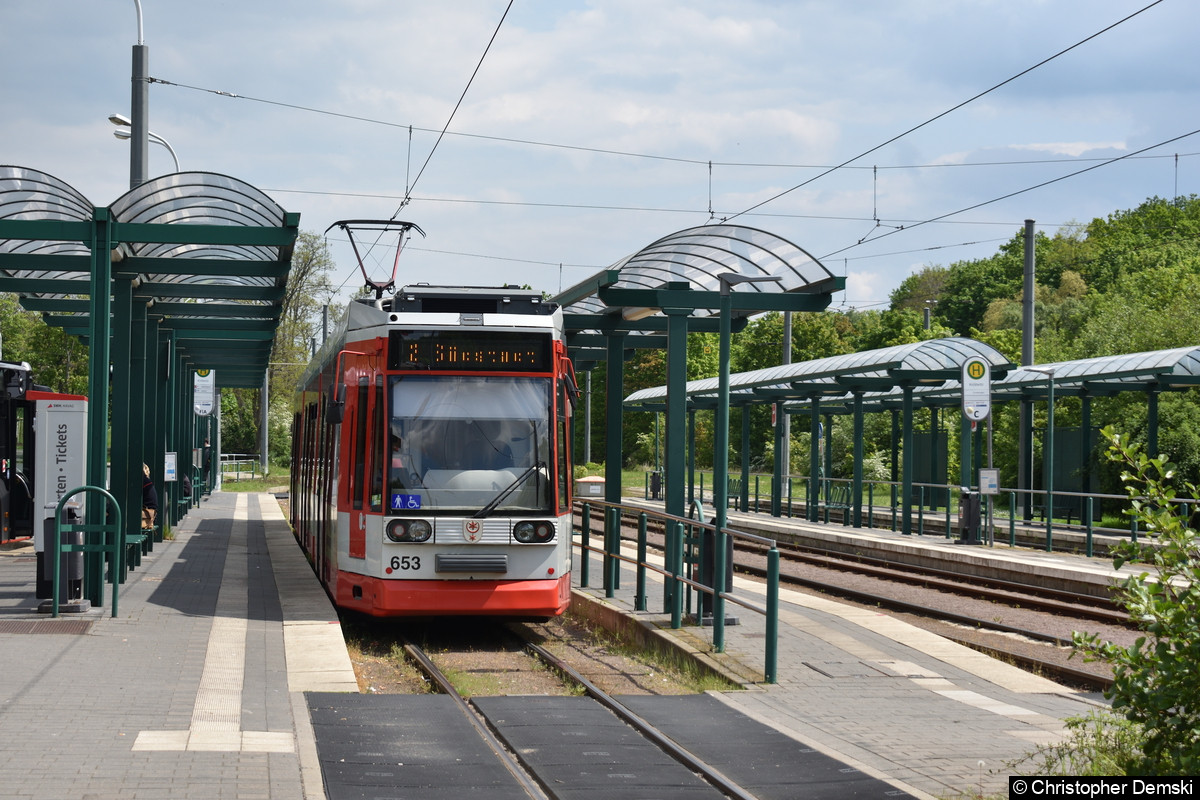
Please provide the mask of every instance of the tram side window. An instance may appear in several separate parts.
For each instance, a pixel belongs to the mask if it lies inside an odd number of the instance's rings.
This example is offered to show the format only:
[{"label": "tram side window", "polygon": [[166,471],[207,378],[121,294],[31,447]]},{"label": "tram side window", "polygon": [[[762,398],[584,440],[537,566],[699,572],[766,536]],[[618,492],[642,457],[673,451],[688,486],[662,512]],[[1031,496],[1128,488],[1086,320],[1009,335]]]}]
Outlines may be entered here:
[{"label": "tram side window", "polygon": [[556,445],[557,449],[558,501],[558,513],[566,513],[570,508],[570,497],[571,465],[569,456],[570,440],[568,418],[567,414],[569,406],[566,385],[561,383],[557,405]]},{"label": "tram side window", "polygon": [[384,415],[384,388],[382,376],[377,376],[372,394],[373,407],[370,416],[370,426],[368,438],[371,448],[369,473],[370,477],[370,511],[382,511],[383,493],[383,455],[384,451],[383,442],[386,429]]},{"label": "tram side window", "polygon": [[353,446],[354,450],[352,460],[353,466],[350,493],[353,509],[360,510],[364,507],[362,498],[366,465],[366,433],[368,425],[367,404],[369,389],[369,378],[363,377],[358,381],[356,410],[354,422]]},{"label": "tram side window", "polygon": [[15,465],[19,471],[31,476],[33,472],[32,458],[33,454],[32,448],[27,447],[30,437],[28,430],[31,420],[27,420],[26,408],[20,405],[13,404],[15,415],[15,428],[16,438],[14,450]]}]

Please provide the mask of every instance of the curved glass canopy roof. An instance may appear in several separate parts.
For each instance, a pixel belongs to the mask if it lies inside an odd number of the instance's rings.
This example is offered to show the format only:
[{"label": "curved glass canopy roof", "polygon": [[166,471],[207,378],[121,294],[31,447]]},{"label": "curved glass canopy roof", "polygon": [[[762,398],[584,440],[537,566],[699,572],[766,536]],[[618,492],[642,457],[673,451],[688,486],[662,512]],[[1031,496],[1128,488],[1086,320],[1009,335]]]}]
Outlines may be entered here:
[{"label": "curved glass canopy roof", "polygon": [[604,314],[622,305],[605,298],[606,289],[660,289],[669,284],[685,284],[688,289],[716,293],[720,287],[719,274],[730,272],[755,277],[774,277],[777,281],[743,284],[738,292],[762,294],[827,292],[842,288],[845,280],[833,275],[811,255],[786,239],[759,229],[729,224],[711,224],[684,229],[661,238],[555,298],[568,314]]},{"label": "curved glass canopy roof", "polygon": [[[994,375],[1003,375],[1012,365],[1005,356],[990,346],[969,338],[950,337],[783,365],[731,375],[729,383],[733,402],[742,403],[793,400],[823,395],[844,396],[852,392],[886,392],[897,386],[941,385],[960,376],[963,364],[971,358],[981,358],[988,363]],[[685,387],[689,400],[701,404],[710,399],[714,402],[720,379],[709,378],[688,382]],[[627,408],[660,405],[666,398],[667,386],[647,388],[632,394],[623,402]]]},{"label": "curved glass canopy roof", "polygon": [[[209,172],[186,172],[161,176],[132,189],[107,208],[97,208],[69,184],[36,169],[0,165],[0,290],[16,292],[26,310],[42,312],[46,321],[84,339],[88,337],[93,248],[111,247],[112,276],[131,281],[133,300],[146,303],[148,317],[171,332],[190,367],[216,369],[220,386],[261,386],[280,312],[300,215],[287,212],[261,191],[236,178]],[[101,224],[105,240],[97,239]]]}]

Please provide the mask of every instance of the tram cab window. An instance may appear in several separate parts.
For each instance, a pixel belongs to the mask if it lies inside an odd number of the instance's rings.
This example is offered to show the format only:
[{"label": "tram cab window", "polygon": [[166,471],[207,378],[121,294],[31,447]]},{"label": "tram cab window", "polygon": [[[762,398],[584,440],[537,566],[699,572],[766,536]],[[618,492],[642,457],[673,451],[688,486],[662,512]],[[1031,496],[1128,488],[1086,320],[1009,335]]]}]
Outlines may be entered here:
[{"label": "tram cab window", "polygon": [[496,510],[549,511],[553,498],[551,471],[550,383],[549,379],[502,376],[404,376],[393,377],[390,392],[392,415],[388,424],[394,449],[389,474],[391,510],[458,513],[481,508],[514,482],[520,483]]}]

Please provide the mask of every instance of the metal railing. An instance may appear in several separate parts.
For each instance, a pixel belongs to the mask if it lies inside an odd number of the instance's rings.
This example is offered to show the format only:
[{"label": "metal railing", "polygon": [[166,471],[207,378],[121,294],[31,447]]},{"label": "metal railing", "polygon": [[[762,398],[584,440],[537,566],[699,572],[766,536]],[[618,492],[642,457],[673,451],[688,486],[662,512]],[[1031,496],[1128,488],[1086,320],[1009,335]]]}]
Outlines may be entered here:
[{"label": "metal railing", "polygon": [[[109,573],[112,586],[112,602],[111,615],[115,618],[118,614],[118,586],[124,575],[127,543],[121,510],[114,496],[103,488],[88,485],[77,488],[63,495],[55,509],[53,537],[47,544],[47,552],[51,562],[51,610],[52,618],[58,618],[61,593],[61,554],[68,552],[91,553],[96,557],[110,560]],[[64,522],[64,510],[69,500],[77,495],[89,493],[99,495],[104,502],[107,522],[103,523]],[[79,543],[62,544],[63,533],[84,533],[84,541]],[[99,605],[103,605],[103,581],[101,578],[96,597]]]},{"label": "metal railing", "polygon": [[266,476],[262,466],[260,454],[232,454],[222,453],[220,457],[220,476],[222,480],[238,481],[243,480],[253,480]]},{"label": "metal railing", "polygon": [[[1127,508],[1131,498],[1125,495],[1054,490],[1048,508],[1046,491],[1000,487],[982,521],[991,539],[998,533],[1006,532],[1009,545],[1016,545],[1019,532],[1028,540],[1031,531],[1045,528],[1044,548],[1049,552],[1055,549],[1055,538],[1073,534],[1067,547],[1075,550],[1075,539],[1082,535],[1085,554],[1094,556],[1096,536],[1127,538],[1137,541],[1140,534],[1136,518],[1130,517],[1127,526],[1103,525],[1102,507],[1119,508]],[[851,525],[855,506],[850,478],[819,478],[816,487],[808,476],[785,476],[780,511],[782,517],[804,516],[810,495],[816,501],[816,519],[829,523],[835,519],[845,525]],[[910,505],[911,531],[918,535],[942,535],[949,539],[956,531],[958,499],[962,488],[956,484],[913,483]],[[899,482],[864,480],[862,496],[857,499],[861,527],[899,530],[902,523],[902,486]],[[769,514],[773,475],[753,473],[744,487],[739,476],[731,476],[728,497],[731,508],[744,512]],[[698,472],[695,493],[698,501],[712,505],[711,473]],[[1180,517],[1188,521],[1200,507],[1200,499],[1178,498]],[[651,497],[648,472],[645,498]]]},{"label": "metal railing", "polygon": [[[582,558],[578,567],[581,587],[588,588],[591,580],[590,565],[592,553],[602,556],[602,585],[608,598],[613,598],[620,585],[620,566],[630,564],[635,572],[634,608],[638,611],[647,611],[647,573],[659,574],[663,581],[663,614],[670,613],[672,630],[682,628],[686,608],[690,614],[693,596],[699,597],[697,620],[703,624],[705,599],[712,610],[713,647],[716,652],[725,652],[725,604],[730,603],[764,616],[766,628],[764,662],[764,681],[773,684],[778,678],[779,554],[775,540],[729,528],[718,531],[712,523],[705,523],[700,503],[691,504],[695,518],[677,516],[632,505],[590,499],[578,502],[581,520],[577,527]],[[767,547],[767,580],[765,604],[761,605],[732,592],[733,554],[738,542],[751,542]],[[652,520],[662,528],[665,539],[665,554],[662,564],[651,563],[647,557],[647,535]],[[636,555],[631,557],[621,550],[620,530],[623,521],[637,526]],[[600,547],[592,544],[592,507],[603,510],[605,523]],[[698,566],[707,559],[713,564],[715,578],[699,574]]]}]

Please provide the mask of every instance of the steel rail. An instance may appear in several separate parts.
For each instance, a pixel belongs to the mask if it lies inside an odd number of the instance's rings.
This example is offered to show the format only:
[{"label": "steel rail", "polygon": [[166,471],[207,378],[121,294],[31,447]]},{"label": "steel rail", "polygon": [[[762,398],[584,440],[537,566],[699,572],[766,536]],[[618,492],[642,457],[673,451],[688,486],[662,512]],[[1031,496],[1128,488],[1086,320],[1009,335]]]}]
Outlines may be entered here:
[{"label": "steel rail", "polygon": [[529,651],[582,686],[585,692],[689,769],[693,770],[720,791],[737,800],[758,800],[755,796],[694,754],[679,745],[646,720],[605,692],[568,664],[541,646],[522,637],[514,631]]},{"label": "steel rail", "polygon": [[479,735],[533,800],[555,800],[552,796],[546,793],[541,785],[525,772],[518,759],[509,752],[466,699],[457,690],[445,675],[420,648],[409,642],[405,642],[403,648],[408,655],[429,678],[436,683],[440,690],[451,698],[474,727]]}]

